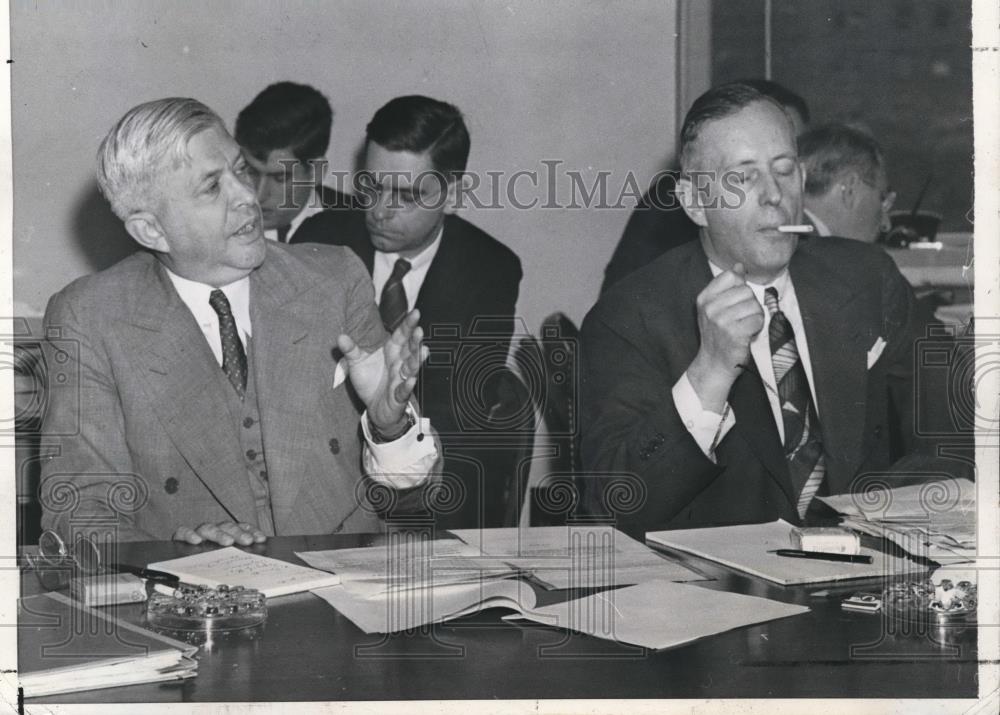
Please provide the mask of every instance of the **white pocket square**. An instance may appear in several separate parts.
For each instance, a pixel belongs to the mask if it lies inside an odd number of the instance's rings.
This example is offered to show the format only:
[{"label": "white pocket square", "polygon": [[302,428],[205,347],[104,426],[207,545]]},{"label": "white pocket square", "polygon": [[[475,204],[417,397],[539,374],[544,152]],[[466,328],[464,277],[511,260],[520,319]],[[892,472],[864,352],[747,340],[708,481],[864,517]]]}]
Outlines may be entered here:
[{"label": "white pocket square", "polygon": [[333,389],[335,389],[345,381],[347,374],[345,363],[346,358],[342,358],[336,365],[335,370],[333,384]]},{"label": "white pocket square", "polygon": [[880,357],[886,345],[885,341],[880,335],[867,353],[867,368],[870,370]]}]

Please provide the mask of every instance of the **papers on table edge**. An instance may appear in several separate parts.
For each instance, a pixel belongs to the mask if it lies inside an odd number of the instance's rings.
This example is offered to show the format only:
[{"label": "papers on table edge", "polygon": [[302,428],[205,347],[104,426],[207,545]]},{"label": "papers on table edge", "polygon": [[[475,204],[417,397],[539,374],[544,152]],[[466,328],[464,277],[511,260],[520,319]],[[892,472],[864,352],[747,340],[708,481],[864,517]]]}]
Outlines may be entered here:
[{"label": "papers on table edge", "polygon": [[658,650],[680,646],[713,635],[737,628],[808,612],[808,607],[763,598],[708,589],[699,586],[659,580],[654,580],[633,586],[601,592],[582,598],[520,612],[503,618],[508,621],[524,620],[567,629],[604,639]]},{"label": "papers on table edge", "polygon": [[[19,683],[29,698],[63,693],[189,678],[197,674],[198,663],[193,658],[198,648],[113,617],[109,612],[87,607],[56,591],[23,598],[19,601],[18,651]],[[76,628],[75,636],[68,631]]]},{"label": "papers on table edge", "polygon": [[797,585],[873,577],[883,577],[911,572],[920,569],[908,559],[894,557],[863,547],[860,552],[872,556],[872,564],[862,564],[783,557],[769,551],[791,547],[790,534],[793,525],[780,519],[769,523],[648,532],[646,536],[647,541],[667,548],[689,553],[782,585]]}]

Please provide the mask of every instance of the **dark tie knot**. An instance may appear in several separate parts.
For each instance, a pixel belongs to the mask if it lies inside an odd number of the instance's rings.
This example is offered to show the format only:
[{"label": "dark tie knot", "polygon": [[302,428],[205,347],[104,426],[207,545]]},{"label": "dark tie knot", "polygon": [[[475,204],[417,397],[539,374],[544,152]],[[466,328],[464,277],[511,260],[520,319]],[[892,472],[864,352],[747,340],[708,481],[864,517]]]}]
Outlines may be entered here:
[{"label": "dark tie knot", "polygon": [[400,280],[408,273],[412,266],[411,266],[410,262],[400,257],[395,263],[390,278],[396,280]]},{"label": "dark tie knot", "polygon": [[232,316],[230,304],[226,296],[222,290],[216,289],[210,293],[209,301],[210,305],[215,311],[220,318]]}]

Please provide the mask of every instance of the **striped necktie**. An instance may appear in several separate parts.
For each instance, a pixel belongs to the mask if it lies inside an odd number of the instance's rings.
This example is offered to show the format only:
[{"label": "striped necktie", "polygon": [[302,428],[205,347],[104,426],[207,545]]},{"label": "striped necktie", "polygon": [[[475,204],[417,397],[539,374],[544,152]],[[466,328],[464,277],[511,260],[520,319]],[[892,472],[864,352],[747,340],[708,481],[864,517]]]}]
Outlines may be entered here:
[{"label": "striped necktie", "polygon": [[764,302],[770,314],[769,339],[775,380],[777,385],[784,430],[784,451],[789,467],[793,487],[798,495],[797,508],[800,518],[804,516],[823,479],[825,471],[821,430],[804,367],[798,353],[794,332],[790,323],[778,305],[778,294],[776,288],[770,287],[765,290]]},{"label": "striped necktie", "polygon": [[410,271],[411,265],[407,260],[400,258],[396,262],[389,278],[383,288],[379,305],[379,310],[386,330],[392,332],[399,324],[408,312],[407,298],[402,281],[404,276]]},{"label": "striped necktie", "polygon": [[223,357],[222,369],[242,400],[244,396],[247,382],[247,360],[244,348],[238,334],[238,330],[227,298],[223,291],[216,289],[210,293],[209,303],[218,315]]}]

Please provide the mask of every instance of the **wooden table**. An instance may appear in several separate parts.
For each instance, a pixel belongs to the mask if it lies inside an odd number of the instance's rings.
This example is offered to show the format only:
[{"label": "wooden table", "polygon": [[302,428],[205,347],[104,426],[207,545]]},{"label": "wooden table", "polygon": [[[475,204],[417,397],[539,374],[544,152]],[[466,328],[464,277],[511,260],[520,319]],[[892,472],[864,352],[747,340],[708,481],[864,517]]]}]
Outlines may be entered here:
[{"label": "wooden table", "polygon": [[[254,639],[235,637],[215,642],[201,653],[198,677],[184,682],[135,686],[47,697],[44,702],[71,703],[458,699],[756,698],[883,697],[917,698],[977,696],[977,636],[972,629],[951,637],[952,644],[939,643],[929,634],[905,634],[878,615],[843,612],[837,600],[809,598],[818,587],[781,587],[693,558],[680,558],[715,579],[702,586],[810,605],[809,613],[721,634],[671,651],[653,652],[540,626],[521,626],[501,622],[502,610],[492,610],[411,634],[367,635],[319,598],[308,593],[272,599],[265,631]],[[258,548],[266,555],[296,561],[292,552],[378,544],[385,537],[357,535],[313,537],[279,537]],[[166,542],[125,544],[119,558],[126,563],[142,564],[195,552],[201,548]],[[126,606],[118,615],[141,624],[142,606]],[[31,573],[24,573],[24,593],[37,592],[37,582]]]}]

